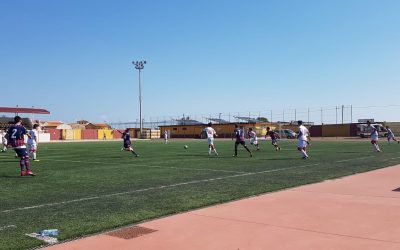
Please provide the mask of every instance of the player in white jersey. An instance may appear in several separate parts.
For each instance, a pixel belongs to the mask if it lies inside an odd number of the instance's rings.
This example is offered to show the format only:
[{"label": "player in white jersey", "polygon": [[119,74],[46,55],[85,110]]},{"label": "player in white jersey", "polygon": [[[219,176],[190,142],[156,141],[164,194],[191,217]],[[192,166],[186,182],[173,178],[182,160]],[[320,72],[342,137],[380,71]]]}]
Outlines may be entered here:
[{"label": "player in white jersey", "polygon": [[38,131],[39,125],[34,123],[33,128],[29,133],[30,137],[28,137],[28,141],[27,141],[29,149],[29,153],[33,155],[33,160],[35,161],[39,161],[37,158],[38,139]]},{"label": "player in white jersey", "polygon": [[256,150],[260,150],[260,148],[258,142],[257,135],[253,130],[252,128],[249,128],[248,132],[248,136],[250,141],[250,144],[255,146],[258,149]]},{"label": "player in white jersey", "polygon": [[169,143],[168,142],[168,132],[166,129],[164,132],[164,136],[165,144]]},{"label": "player in white jersey", "polygon": [[0,151],[1,152],[6,152],[7,150],[7,144],[6,133],[3,131],[0,132],[1,133],[2,139],[2,147],[3,147]]},{"label": "player in white jersey", "polygon": [[304,126],[302,121],[298,121],[299,128],[298,137],[297,135],[298,141],[297,149],[301,152],[301,154],[303,159],[307,159],[309,157],[306,149],[310,142],[311,141],[310,136],[309,130]]},{"label": "player in white jersey", "polygon": [[218,154],[215,148],[214,143],[214,137],[216,137],[218,136],[215,130],[211,127],[212,125],[211,121],[209,124],[208,122],[208,127],[207,127],[202,131],[206,133],[208,141],[209,149],[209,154],[210,156],[213,151],[215,155],[218,156]]},{"label": "player in white jersey", "polygon": [[372,144],[374,149],[376,152],[380,152],[380,149],[378,144],[379,136],[377,128],[371,125],[370,121],[367,121],[367,127],[371,133],[370,135],[371,137],[371,144]]},{"label": "player in white jersey", "polygon": [[390,140],[392,140],[398,143],[399,145],[400,143],[400,141],[395,138],[394,134],[390,128],[388,127],[390,126],[386,126],[387,134],[387,140],[390,145]]}]

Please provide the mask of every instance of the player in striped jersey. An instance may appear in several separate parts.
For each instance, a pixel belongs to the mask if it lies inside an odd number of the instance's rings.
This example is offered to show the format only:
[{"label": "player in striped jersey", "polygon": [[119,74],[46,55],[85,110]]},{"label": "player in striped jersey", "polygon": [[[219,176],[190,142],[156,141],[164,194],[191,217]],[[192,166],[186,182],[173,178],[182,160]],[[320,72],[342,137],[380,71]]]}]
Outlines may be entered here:
[{"label": "player in striped jersey", "polygon": [[270,127],[267,127],[267,131],[265,137],[266,139],[268,135],[269,137],[270,135],[271,140],[271,144],[274,146],[276,151],[281,150],[281,149],[278,143],[279,134],[277,132],[273,131],[272,131]]},{"label": "player in striped jersey", "polygon": [[7,131],[8,145],[10,146],[14,149],[20,159],[21,175],[22,176],[31,175],[29,176],[34,176],[36,175],[32,172],[29,158],[29,154],[25,145],[24,139],[24,135],[27,135],[29,139],[30,137],[25,127],[23,127],[21,117],[17,116],[15,116],[14,121],[15,124],[9,128],[8,133]]},{"label": "player in striped jersey", "polygon": [[247,146],[246,145],[245,141],[244,132],[242,128],[238,128],[240,127],[236,124],[235,123],[234,137],[236,138],[235,145],[235,155],[234,153],[233,157],[237,157],[237,148],[239,144],[242,145],[249,153],[251,158],[253,156],[251,152]]}]

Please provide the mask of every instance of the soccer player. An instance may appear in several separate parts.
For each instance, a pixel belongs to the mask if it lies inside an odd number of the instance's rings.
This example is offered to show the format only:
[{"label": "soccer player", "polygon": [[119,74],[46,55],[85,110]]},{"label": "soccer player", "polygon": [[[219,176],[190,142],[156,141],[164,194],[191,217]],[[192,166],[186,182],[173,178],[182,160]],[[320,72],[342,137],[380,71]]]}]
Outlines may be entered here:
[{"label": "soccer player", "polygon": [[38,131],[39,125],[34,123],[33,128],[29,133],[30,137],[28,139],[27,144],[28,142],[29,153],[33,155],[33,161],[39,161],[37,158],[38,139]]},{"label": "soccer player", "polygon": [[303,159],[307,159],[309,157],[306,149],[309,144],[310,140],[311,142],[309,130],[304,126],[302,121],[300,119],[298,122],[299,128],[298,137],[297,135],[298,141],[297,149],[301,152],[301,154]]},{"label": "soccer player", "polygon": [[272,131],[270,127],[267,127],[267,131],[265,137],[266,139],[268,135],[269,137],[270,135],[271,140],[271,144],[274,146],[276,151],[281,150],[281,149],[278,143],[279,134],[277,132],[273,131]]},{"label": "soccer player", "polygon": [[255,146],[257,149],[257,151],[260,150],[259,143],[258,145],[257,135],[253,130],[252,128],[249,128],[248,132],[248,136],[250,140],[250,144]]},{"label": "soccer player", "polygon": [[[235,155],[234,153],[233,157],[237,157],[237,148],[239,144],[241,145],[249,152],[250,156],[250,157],[254,157],[253,156],[251,152],[247,146],[246,147],[244,133],[243,129],[239,128],[237,124],[235,124],[234,137],[236,138],[235,145]],[[233,141],[233,138],[232,139]]]},{"label": "soccer player", "polygon": [[138,154],[133,150],[131,141],[130,136],[129,129],[126,129],[123,134],[122,136],[123,142],[123,149],[122,147],[121,151],[125,150],[126,151],[132,152],[136,157],[139,157],[139,154]]},{"label": "soccer player", "polygon": [[2,138],[2,142],[3,148],[4,149],[0,150],[0,152],[6,152],[7,150],[7,144],[6,133],[3,131],[1,131]]},{"label": "soccer player", "polygon": [[372,144],[374,149],[376,152],[380,152],[380,149],[378,143],[379,137],[378,130],[373,126],[372,126],[370,121],[367,121],[367,126],[371,133],[370,135],[371,137],[371,144]]},{"label": "soccer player", "polygon": [[165,144],[169,143],[168,142],[168,132],[166,129],[164,132],[164,136]]},{"label": "soccer player", "polygon": [[29,158],[29,154],[26,148],[24,141],[24,135],[28,135],[29,138],[30,136],[24,126],[23,128],[21,117],[15,115],[14,120],[14,125],[10,127],[8,131],[7,132],[8,142],[10,146],[14,149],[20,159],[21,175],[22,176],[27,176],[25,175],[34,176],[36,175],[32,172]]},{"label": "soccer player", "polygon": [[400,141],[395,138],[394,134],[390,128],[388,127],[390,126],[386,126],[387,132],[387,140],[390,145],[390,140],[392,140],[398,143],[399,145],[400,143]]},{"label": "soccer player", "polygon": [[215,148],[214,143],[214,137],[216,137],[218,136],[216,132],[212,127],[212,122],[208,123],[208,127],[207,127],[202,131],[206,133],[208,141],[208,146],[209,150],[208,153],[210,156],[213,151],[215,155],[218,156],[218,154]]}]

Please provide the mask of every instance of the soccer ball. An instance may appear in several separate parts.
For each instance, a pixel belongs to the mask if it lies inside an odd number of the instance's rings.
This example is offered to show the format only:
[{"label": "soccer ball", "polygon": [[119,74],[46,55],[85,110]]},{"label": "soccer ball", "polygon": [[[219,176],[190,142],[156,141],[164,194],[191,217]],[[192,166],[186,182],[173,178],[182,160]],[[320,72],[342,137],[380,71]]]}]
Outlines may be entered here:
[{"label": "soccer ball", "polygon": [[188,149],[188,146],[186,145],[184,145],[184,149]]}]

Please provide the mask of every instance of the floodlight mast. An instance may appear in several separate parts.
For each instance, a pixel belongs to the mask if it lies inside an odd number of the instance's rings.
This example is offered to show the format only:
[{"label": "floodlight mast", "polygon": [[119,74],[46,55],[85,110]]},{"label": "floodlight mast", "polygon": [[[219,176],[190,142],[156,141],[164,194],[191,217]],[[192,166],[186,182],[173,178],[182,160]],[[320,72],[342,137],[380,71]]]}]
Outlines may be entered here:
[{"label": "floodlight mast", "polygon": [[144,65],[146,64],[146,61],[133,61],[132,63],[135,67],[135,69],[137,69],[139,73],[138,79],[139,81],[139,100],[140,122],[139,120],[140,126],[140,137],[142,136],[143,128],[142,111],[142,95],[141,78],[141,70],[144,69]]}]

